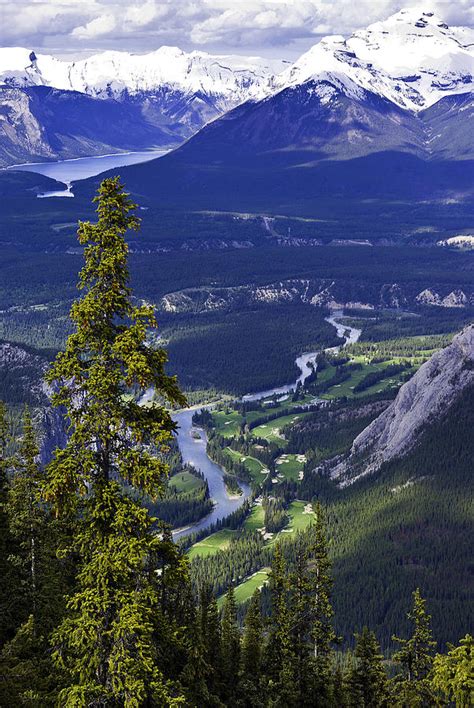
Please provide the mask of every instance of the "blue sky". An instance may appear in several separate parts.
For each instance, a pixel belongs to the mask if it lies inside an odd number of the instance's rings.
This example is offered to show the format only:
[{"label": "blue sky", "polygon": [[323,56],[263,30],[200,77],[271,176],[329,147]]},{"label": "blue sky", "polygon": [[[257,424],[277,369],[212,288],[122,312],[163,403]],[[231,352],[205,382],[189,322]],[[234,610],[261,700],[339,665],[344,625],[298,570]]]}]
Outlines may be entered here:
[{"label": "blue sky", "polygon": [[450,24],[474,25],[474,0],[428,0],[424,4],[417,0],[401,2],[394,0],[14,0],[0,0],[0,46],[21,46],[70,58],[83,56],[106,49],[116,49],[144,53],[165,44],[178,46],[185,50],[199,49],[213,53],[228,53],[249,54],[291,59],[296,57],[327,34],[348,34],[370,23],[387,17],[403,7],[419,6],[421,10],[433,10]]}]

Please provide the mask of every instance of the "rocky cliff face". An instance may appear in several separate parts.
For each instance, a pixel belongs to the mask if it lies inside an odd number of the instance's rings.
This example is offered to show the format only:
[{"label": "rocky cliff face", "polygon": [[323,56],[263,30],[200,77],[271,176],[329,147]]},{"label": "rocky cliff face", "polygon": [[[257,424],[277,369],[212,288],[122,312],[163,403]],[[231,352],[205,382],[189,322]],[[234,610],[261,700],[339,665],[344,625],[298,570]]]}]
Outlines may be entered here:
[{"label": "rocky cliff face", "polygon": [[152,124],[137,106],[112,100],[100,100],[78,92],[58,90],[46,87],[14,88],[0,85],[0,167],[32,161],[44,161],[50,159],[63,159],[128,150],[138,150],[154,146],[175,144],[175,138],[159,126]]},{"label": "rocky cliff face", "polygon": [[30,102],[28,97],[21,89],[0,87],[0,166],[17,163],[37,158],[42,160],[55,157],[55,155],[43,128],[30,109]]},{"label": "rocky cliff face", "polygon": [[432,356],[407,383],[403,385],[393,403],[355,439],[349,457],[341,462],[333,469],[331,476],[339,481],[342,486],[352,483],[361,476],[377,471],[383,463],[404,455],[416,445],[424,428],[437,419],[449,409],[457,399],[460,393],[468,387],[474,385],[474,325],[471,324],[455,337],[449,346]]},{"label": "rocky cliff face", "polygon": [[474,290],[457,290],[452,292],[427,288],[417,295],[416,289],[394,283],[377,284],[353,283],[349,286],[344,280],[308,279],[291,279],[262,285],[247,285],[231,287],[190,288],[166,294],[158,304],[159,309],[171,313],[222,311],[232,310],[244,306],[260,304],[305,303],[315,306],[326,306],[332,309],[363,309],[374,310],[381,308],[404,309],[420,305],[429,306],[442,306],[448,308],[464,308],[474,304]]}]

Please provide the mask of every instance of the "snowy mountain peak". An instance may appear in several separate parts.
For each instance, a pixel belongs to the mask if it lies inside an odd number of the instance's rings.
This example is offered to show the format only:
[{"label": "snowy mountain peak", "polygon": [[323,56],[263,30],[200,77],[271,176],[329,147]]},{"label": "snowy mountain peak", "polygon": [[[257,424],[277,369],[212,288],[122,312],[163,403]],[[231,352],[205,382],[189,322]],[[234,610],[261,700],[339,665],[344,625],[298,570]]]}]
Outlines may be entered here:
[{"label": "snowy mountain peak", "polygon": [[[282,89],[312,82],[311,91],[317,93],[326,102],[341,92],[355,99],[362,99],[366,91],[376,94],[407,110],[418,111],[428,107],[447,95],[466,93],[474,90],[474,31],[468,28],[449,27],[443,19],[427,8],[410,8],[401,10],[388,18],[357,31],[347,39],[340,35],[327,36],[305,53],[292,65],[282,61],[231,55],[211,55],[201,51],[184,52],[179,47],[163,46],[148,54],[142,55],[118,51],[106,51],[78,61],[66,62],[49,55],[37,54],[30,49],[16,47],[0,49],[0,83],[18,87],[43,85],[65,90],[74,90],[99,98],[134,99],[142,95],[155,100],[159,97],[168,105],[164,109],[170,115],[169,101],[174,101],[173,116],[194,115],[197,102],[201,102],[199,119],[192,124],[198,127],[242,102],[268,97]],[[176,105],[182,99],[187,105]]]},{"label": "snowy mountain peak", "polygon": [[[0,48],[0,83],[22,87],[34,85],[45,85],[64,90],[74,90],[100,97],[119,97],[124,92],[131,95],[166,88],[189,94],[200,92],[232,100],[234,105],[247,98],[260,96],[271,85],[273,75],[284,67],[284,62],[260,59],[256,57],[226,56],[215,56],[199,51],[187,53],[177,47],[163,46],[148,54],[141,55],[118,51],[106,51],[81,60],[70,62],[61,61],[51,56],[39,54],[24,48]],[[29,59],[33,53],[35,60]]]},{"label": "snowy mountain peak", "polygon": [[384,97],[405,109],[418,110],[428,107],[447,94],[463,93],[474,90],[474,31],[467,28],[455,27],[451,28],[439,17],[430,11],[411,8],[396,13],[386,20],[374,23],[363,30],[356,31],[348,40],[339,35],[325,37],[278,77],[278,86],[282,88],[309,82],[332,82],[351,96],[355,90],[365,89]]}]

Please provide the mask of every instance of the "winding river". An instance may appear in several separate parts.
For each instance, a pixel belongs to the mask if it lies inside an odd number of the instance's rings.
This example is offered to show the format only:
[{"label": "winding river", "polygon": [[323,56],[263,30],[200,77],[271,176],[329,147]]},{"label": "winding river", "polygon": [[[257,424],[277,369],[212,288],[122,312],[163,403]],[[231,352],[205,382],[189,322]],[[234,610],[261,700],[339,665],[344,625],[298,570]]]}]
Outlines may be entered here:
[{"label": "winding river", "polygon": [[[214,507],[211,513],[199,521],[174,533],[176,539],[194,532],[200,531],[227,516],[242,505],[251,492],[249,485],[241,484],[242,492],[241,496],[228,496],[223,479],[224,470],[208,457],[206,452],[207,438],[203,430],[194,428],[192,423],[193,409],[188,409],[175,415],[174,418],[178,425],[177,439],[184,463],[192,465],[203,473],[208,483],[210,495],[214,502]],[[53,179],[65,185],[65,189],[42,193],[38,197],[73,197],[72,182],[91,177],[113,168],[147,161],[161,157],[168,153],[171,149],[160,149],[72,159],[53,162],[33,163],[12,166],[6,169],[36,172]],[[243,396],[243,401],[255,401],[275,395],[284,396],[294,390],[299,383],[303,384],[310,374],[318,352],[306,352],[297,357],[295,363],[301,372],[296,381],[285,385],[264,391]],[[339,323],[343,314],[342,310],[334,310],[326,320],[336,328],[337,335],[345,340],[341,346],[357,341],[362,331]]]},{"label": "winding river", "polygon": [[178,530],[173,534],[175,539],[182,537],[191,533],[198,532],[225,517],[241,506],[245,499],[249,496],[251,491],[249,485],[241,483],[242,495],[238,496],[229,496],[223,480],[223,469],[209,458],[206,452],[207,438],[205,431],[193,427],[192,418],[195,410],[186,410],[175,415],[174,419],[179,425],[177,437],[178,443],[182,457],[184,463],[192,465],[203,473],[208,483],[210,496],[215,504],[211,513],[202,519],[188,527]]},{"label": "winding river", "polygon": [[[193,426],[192,419],[194,410],[189,409],[175,415],[174,419],[179,425],[177,437],[178,443],[184,463],[192,465],[201,471],[208,482],[210,495],[214,502],[214,508],[210,514],[194,524],[174,532],[174,539],[181,538],[191,533],[202,531],[217,521],[227,516],[241,506],[250,493],[250,486],[241,483],[242,495],[238,497],[230,497],[227,493],[223,479],[224,470],[208,457],[206,451],[207,437],[204,431]],[[319,352],[308,352],[299,356],[295,362],[301,373],[295,382],[268,390],[244,396],[242,400],[254,401],[275,395],[283,396],[294,390],[299,381],[303,384],[312,371],[309,364],[314,362]],[[338,321],[343,317],[343,310],[334,310],[326,320],[336,328],[337,335],[345,340],[340,347],[332,348],[336,350],[356,341],[360,338],[361,330],[342,324]]]}]

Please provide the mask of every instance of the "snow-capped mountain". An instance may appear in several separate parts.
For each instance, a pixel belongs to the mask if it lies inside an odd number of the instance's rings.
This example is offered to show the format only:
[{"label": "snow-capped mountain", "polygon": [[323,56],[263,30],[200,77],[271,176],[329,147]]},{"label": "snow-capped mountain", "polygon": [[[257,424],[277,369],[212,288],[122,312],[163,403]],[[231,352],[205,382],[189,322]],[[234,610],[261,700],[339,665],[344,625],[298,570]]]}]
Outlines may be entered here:
[{"label": "snow-capped mountain", "polygon": [[240,56],[215,56],[199,51],[187,53],[176,47],[163,46],[151,53],[140,55],[117,51],[106,51],[78,61],[66,62],[49,55],[37,54],[26,48],[0,48],[0,82],[17,87],[44,85],[59,89],[79,91],[95,97],[120,99],[126,97],[167,92],[198,97],[202,102],[212,98],[217,112],[227,110],[247,100],[258,100],[281,89],[311,81],[328,81],[352,97],[359,97],[361,88],[385,97],[402,108],[418,111],[428,107],[446,95],[461,93],[474,89],[474,30],[463,27],[450,27],[433,12],[412,8],[402,10],[383,21],[375,23],[345,39],[339,35],[325,37],[291,65],[287,62]]},{"label": "snow-capped mountain", "polygon": [[426,202],[454,203],[473,200],[474,156],[472,141],[474,113],[474,33],[464,28],[450,28],[430,11],[406,10],[356,33],[350,39],[327,37],[274,79],[275,86],[260,100],[247,101],[204,126],[198,133],[163,159],[124,169],[123,176],[131,190],[155,200],[155,193],[170,203],[191,205],[197,209],[221,209],[227,211],[286,213],[295,209],[300,213],[316,214],[318,202],[341,199],[345,210],[347,200]]},{"label": "snow-capped mountain", "polygon": [[[68,62],[24,48],[0,48],[0,88],[2,95],[6,96],[5,89],[29,92],[46,87],[65,93],[62,101],[69,106],[75,101],[72,95],[85,94],[92,99],[119,103],[128,107],[130,114],[135,114],[142,135],[149,135],[147,144],[141,142],[141,147],[166,144],[175,146],[197,131],[205,124],[245,101],[262,97],[273,89],[274,75],[285,66],[284,62],[237,56],[214,56],[198,51],[186,53],[175,47],[164,46],[149,54],[139,55],[116,51],[104,52],[79,61]],[[31,126],[37,121],[37,106],[18,94],[21,105],[13,108],[11,94],[7,94],[9,106],[0,111],[0,128],[2,112],[7,116],[3,124],[10,144],[2,151],[6,156],[0,162],[14,162],[25,153],[24,147],[29,144],[30,136],[22,137],[22,150],[17,152],[12,143],[12,129],[8,117],[16,112],[24,115],[24,106],[32,107]],[[66,152],[61,148],[56,152],[48,145],[39,145],[35,135],[35,148],[31,154],[35,157],[71,157],[71,144]],[[124,131],[123,141],[110,140],[110,149],[126,149],[130,139],[128,131]],[[54,123],[61,125],[61,101],[57,100],[53,110]],[[95,145],[91,142],[91,154],[96,154],[105,148],[102,135]],[[88,107],[92,114],[103,115],[103,109],[100,105],[91,103]],[[84,154],[83,142],[78,155]],[[0,95],[0,109],[4,102]],[[2,142],[0,129],[0,148]]]},{"label": "snow-capped mountain", "polygon": [[[206,144],[206,159],[213,154],[220,159],[228,149],[259,151],[295,149],[318,151],[321,156],[346,159],[399,148],[419,156],[468,157],[472,154],[471,142],[474,84],[474,30],[449,26],[435,13],[411,8],[354,33],[350,38],[327,36],[291,65],[285,62],[238,56],[215,56],[197,51],[187,53],[175,47],[163,47],[142,56],[112,50],[70,63],[23,48],[0,48],[0,163],[16,162],[14,146],[17,132],[22,141],[21,156],[27,156],[30,143],[35,145],[34,157],[58,157],[82,155],[90,144],[91,155],[104,149],[104,136],[95,142],[91,129],[86,140],[75,141],[77,125],[69,127],[62,119],[62,106],[67,105],[72,116],[74,102],[84,93],[90,100],[91,125],[100,124],[103,100],[126,107],[127,115],[109,148],[120,150],[130,146],[128,120],[136,120],[140,128],[140,145],[178,145],[205,126],[203,134],[196,137],[190,149]],[[25,114],[25,105],[33,116],[27,123],[34,131],[15,131],[11,116]],[[41,96],[49,98],[48,125],[44,123],[45,112],[41,110]],[[57,125],[66,137],[56,141],[59,147],[53,148],[55,133],[50,126]],[[9,142],[1,157],[2,131]],[[30,92],[54,88],[55,95]],[[25,91],[26,97],[6,92]]]},{"label": "snow-capped mountain", "polygon": [[155,92],[164,88],[185,94],[196,94],[218,97],[227,108],[250,98],[260,98],[271,88],[274,75],[284,68],[284,62],[241,56],[215,56],[199,51],[187,53],[176,47],[163,46],[153,52],[141,55],[117,51],[109,51],[94,55],[86,59],[71,62],[61,61],[50,55],[37,54],[25,48],[0,48],[0,82],[19,87],[45,85],[59,89],[79,91],[96,97],[120,99],[124,94],[128,96]]},{"label": "snow-capped mountain", "polygon": [[[362,97],[363,89],[388,99],[401,108],[417,111],[427,108],[445,96],[474,91],[474,30],[462,27],[450,27],[432,12],[413,9],[404,9],[383,21],[356,32],[348,39],[337,35],[324,38],[277,77],[276,83],[280,89],[309,82],[322,83],[321,98],[328,100],[338,89],[355,99]],[[332,85],[332,90],[328,89],[328,83]]]}]

